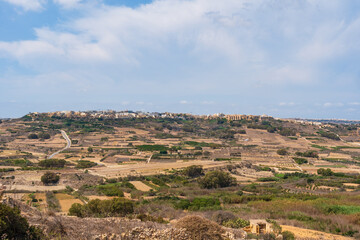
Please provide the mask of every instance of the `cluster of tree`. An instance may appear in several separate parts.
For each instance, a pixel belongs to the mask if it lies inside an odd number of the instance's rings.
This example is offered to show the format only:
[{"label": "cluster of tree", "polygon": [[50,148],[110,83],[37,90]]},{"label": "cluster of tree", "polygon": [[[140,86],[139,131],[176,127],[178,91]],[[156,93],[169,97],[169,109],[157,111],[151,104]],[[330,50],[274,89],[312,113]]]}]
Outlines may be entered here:
[{"label": "cluster of tree", "polygon": [[344,174],[346,173],[333,172],[330,168],[324,169],[325,168],[321,168],[317,170],[317,172],[319,175],[326,176],[344,177],[354,177],[350,175],[348,175]]},{"label": "cluster of tree", "polygon": [[231,173],[220,171],[209,171],[211,172],[207,172],[203,178],[199,179],[199,183],[201,188],[205,188],[209,189],[214,188],[220,188],[232,186],[236,185],[236,179],[229,174]]},{"label": "cluster of tree", "polygon": [[89,201],[87,204],[82,205],[78,203],[73,204],[69,210],[69,215],[80,217],[122,217],[126,215],[134,212],[134,204],[132,201],[122,198],[115,198],[110,200],[101,200],[97,199]]},{"label": "cluster of tree", "polygon": [[64,167],[66,163],[66,161],[62,159],[46,159],[41,161],[37,164],[41,167],[48,168],[64,168]]},{"label": "cluster of tree", "polygon": [[43,182],[45,186],[46,185],[55,184],[59,182],[60,178],[60,176],[58,174],[50,172],[46,172],[41,178],[41,182]]},{"label": "cluster of tree", "polygon": [[79,160],[77,163],[76,168],[82,168],[80,169],[95,167],[93,166],[97,166],[97,163],[86,160]]},{"label": "cluster of tree", "polygon": [[298,156],[305,157],[315,158],[319,158],[318,153],[319,152],[312,150],[308,150],[310,151],[302,152],[298,152],[294,153]]},{"label": "cluster of tree", "polygon": [[20,215],[20,210],[17,208],[12,208],[4,204],[0,203],[0,239],[24,239],[33,240],[44,239],[44,235],[42,231],[38,228],[33,226],[29,226],[27,220]]},{"label": "cluster of tree", "polygon": [[272,126],[270,123],[266,122],[262,122],[262,124],[251,124],[247,125],[248,128],[257,129],[267,130],[270,133],[274,133],[276,131],[276,127]]},{"label": "cluster of tree", "polygon": [[308,160],[304,158],[294,157],[293,156],[294,161],[298,164],[303,164],[308,163]]},{"label": "cluster of tree", "polygon": [[317,170],[317,172],[319,175],[326,176],[330,176],[334,175],[334,173],[330,168],[324,169],[325,168],[321,168]]},{"label": "cluster of tree", "polygon": [[319,131],[318,134],[319,132],[320,136],[335,140],[340,140],[340,137],[336,134],[332,132]]},{"label": "cluster of tree", "polygon": [[281,128],[279,132],[280,135],[285,136],[292,136],[296,135],[296,130],[289,128]]},{"label": "cluster of tree", "polygon": [[28,135],[28,139],[40,139],[38,138],[43,139],[50,139],[50,137],[51,137],[49,133],[46,133],[42,132],[38,134],[32,133]]}]

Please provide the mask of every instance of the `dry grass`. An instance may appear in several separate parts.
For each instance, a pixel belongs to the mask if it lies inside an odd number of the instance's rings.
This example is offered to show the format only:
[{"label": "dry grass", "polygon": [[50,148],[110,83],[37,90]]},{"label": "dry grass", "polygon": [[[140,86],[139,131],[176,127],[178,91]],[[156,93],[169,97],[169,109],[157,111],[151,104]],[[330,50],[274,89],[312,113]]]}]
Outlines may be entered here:
[{"label": "dry grass", "polygon": [[178,228],[184,228],[191,237],[194,240],[220,240],[225,238],[221,235],[225,233],[224,229],[219,225],[214,222],[198,216],[193,215],[191,216],[187,216],[181,219],[177,222],[175,226]]}]

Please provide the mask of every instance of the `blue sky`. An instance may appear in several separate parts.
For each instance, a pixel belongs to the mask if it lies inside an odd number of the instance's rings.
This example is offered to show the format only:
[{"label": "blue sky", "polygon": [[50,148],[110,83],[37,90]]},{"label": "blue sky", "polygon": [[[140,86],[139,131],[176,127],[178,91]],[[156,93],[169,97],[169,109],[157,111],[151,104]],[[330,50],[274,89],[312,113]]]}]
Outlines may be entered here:
[{"label": "blue sky", "polygon": [[98,110],[102,109],[185,112],[201,114],[219,113],[264,114],[281,117],[360,119],[360,1],[352,0],[149,0],[0,0],[0,117],[18,117],[30,112],[42,112],[62,110]]}]

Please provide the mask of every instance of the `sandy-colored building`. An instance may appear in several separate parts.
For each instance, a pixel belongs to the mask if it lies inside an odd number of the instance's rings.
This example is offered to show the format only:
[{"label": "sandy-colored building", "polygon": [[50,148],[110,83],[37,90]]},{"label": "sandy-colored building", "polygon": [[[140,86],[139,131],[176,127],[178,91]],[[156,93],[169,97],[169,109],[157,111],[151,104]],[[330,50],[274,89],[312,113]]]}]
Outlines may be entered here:
[{"label": "sandy-colored building", "polygon": [[250,220],[250,224],[249,226],[244,228],[245,231],[248,232],[255,234],[264,234],[273,232],[272,225],[273,224],[269,223],[264,219],[253,219],[255,220]]}]

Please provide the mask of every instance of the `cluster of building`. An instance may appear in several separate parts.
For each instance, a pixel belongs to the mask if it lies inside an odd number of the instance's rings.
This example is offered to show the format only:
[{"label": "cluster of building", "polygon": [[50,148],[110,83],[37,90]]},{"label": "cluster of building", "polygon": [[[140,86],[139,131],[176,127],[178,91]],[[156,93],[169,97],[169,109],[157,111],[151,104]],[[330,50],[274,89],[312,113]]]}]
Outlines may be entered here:
[{"label": "cluster of building", "polygon": [[227,115],[220,113],[215,114],[211,115],[197,115],[186,113],[172,113],[166,112],[162,113],[156,112],[129,111],[120,111],[109,110],[105,111],[60,111],[45,113],[41,113],[35,112],[28,115],[33,117],[40,116],[56,117],[77,118],[106,118],[110,119],[131,118],[162,118],[185,119],[193,118],[204,119],[209,119],[224,118],[228,120],[256,120],[269,120],[274,118],[264,115],[259,116],[251,115]]},{"label": "cluster of building", "polygon": [[184,119],[213,119],[224,118],[230,121],[238,121],[243,120],[254,121],[262,121],[279,120],[309,125],[324,126],[330,123],[336,123],[342,121],[341,123],[360,123],[359,121],[339,120],[322,120],[300,119],[284,119],[274,118],[270,116],[266,115],[255,115],[233,114],[228,114],[218,113],[211,115],[198,115],[186,113],[174,113],[166,112],[162,113],[156,112],[129,111],[121,111],[108,110],[104,111],[60,111],[45,113],[41,113],[35,112],[28,115],[33,117],[40,116],[57,117],[76,118],[99,118],[110,119],[133,118],[161,118]]}]

